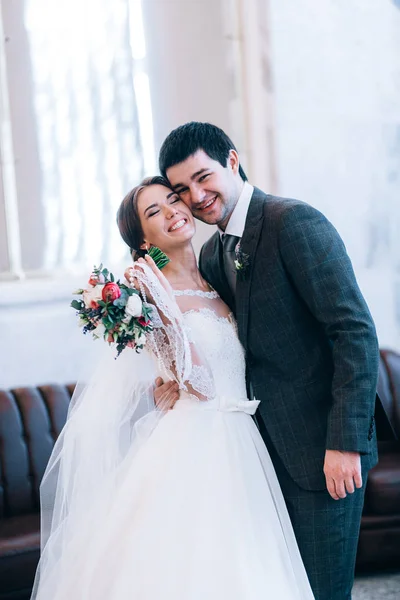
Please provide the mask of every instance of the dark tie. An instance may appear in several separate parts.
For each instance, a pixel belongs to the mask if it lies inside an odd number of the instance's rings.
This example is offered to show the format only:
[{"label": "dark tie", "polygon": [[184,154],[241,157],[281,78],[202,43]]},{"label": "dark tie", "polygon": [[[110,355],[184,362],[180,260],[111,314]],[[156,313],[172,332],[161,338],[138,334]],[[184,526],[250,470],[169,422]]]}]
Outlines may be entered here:
[{"label": "dark tie", "polygon": [[240,237],[227,234],[224,234],[222,237],[224,269],[231,292],[235,297],[236,287],[236,271],[235,262],[236,258],[235,249],[237,245],[240,240]]}]

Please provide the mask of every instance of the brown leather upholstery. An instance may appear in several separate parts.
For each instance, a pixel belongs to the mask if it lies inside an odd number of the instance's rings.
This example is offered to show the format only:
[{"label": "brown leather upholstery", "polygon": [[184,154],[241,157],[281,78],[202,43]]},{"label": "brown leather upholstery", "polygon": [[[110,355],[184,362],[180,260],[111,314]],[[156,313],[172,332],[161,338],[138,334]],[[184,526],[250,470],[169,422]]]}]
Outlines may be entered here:
[{"label": "brown leather upholstery", "polygon": [[[54,443],[65,422],[69,403],[74,386],[49,385],[36,388],[21,388],[8,391],[0,391],[0,600],[28,600],[39,555],[39,485]],[[376,419],[380,453],[380,462],[370,473],[362,522],[358,555],[358,567],[365,568],[400,566],[400,441],[394,440],[393,431],[400,437],[400,356],[391,351],[381,351],[379,392],[383,408],[377,407]]]},{"label": "brown leather upholstery", "polygon": [[361,569],[400,568],[400,355],[392,351],[382,350],[381,355],[378,391],[383,409],[380,415],[381,419],[379,428],[378,418],[380,406],[376,410],[379,457],[379,464],[370,471],[367,484],[364,509],[362,518],[357,560],[357,567]]},{"label": "brown leather upholstery", "polygon": [[391,411],[390,413],[393,426],[399,438],[400,426],[400,355],[392,351],[384,350],[381,353],[381,361],[385,368],[388,378],[388,383],[393,401],[390,403]]},{"label": "brown leather upholstery", "polygon": [[40,552],[39,485],[55,441],[65,422],[73,386],[63,386],[53,385],[34,388],[20,388],[9,391],[0,391],[0,600],[22,600],[29,597]]}]

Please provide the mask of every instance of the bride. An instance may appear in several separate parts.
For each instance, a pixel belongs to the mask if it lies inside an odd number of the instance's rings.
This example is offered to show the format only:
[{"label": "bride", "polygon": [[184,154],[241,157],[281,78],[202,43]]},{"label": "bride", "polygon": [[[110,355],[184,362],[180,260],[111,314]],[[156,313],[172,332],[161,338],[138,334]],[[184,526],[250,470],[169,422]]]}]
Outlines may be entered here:
[{"label": "bride", "polygon": [[[70,407],[67,422],[54,448],[41,486],[42,550],[32,596],[36,600],[178,600],[309,600],[313,597],[270,457],[252,418],[259,401],[247,399],[245,376],[245,358],[230,310],[200,275],[192,246],[195,227],[191,213],[162,177],[148,178],[125,197],[118,212],[118,227],[137,260],[129,271],[129,278],[152,306],[154,329],[144,350],[140,355],[128,349],[116,360],[106,344],[97,344],[105,355],[96,360],[94,371],[85,386],[77,386]],[[174,380],[179,390],[179,400],[163,406],[154,406],[154,382],[158,376]],[[145,251],[152,245],[161,248],[171,260],[161,273]]]}]

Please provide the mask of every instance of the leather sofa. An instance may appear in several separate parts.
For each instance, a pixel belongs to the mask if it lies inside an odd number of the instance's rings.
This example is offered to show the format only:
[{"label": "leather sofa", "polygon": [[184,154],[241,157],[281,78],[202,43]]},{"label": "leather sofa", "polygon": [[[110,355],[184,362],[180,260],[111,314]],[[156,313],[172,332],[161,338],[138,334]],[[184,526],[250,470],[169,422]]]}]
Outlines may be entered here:
[{"label": "leather sofa", "polygon": [[[39,521],[39,485],[53,446],[64,424],[74,386],[49,385],[0,391],[0,600],[29,600],[30,594],[39,555],[40,544]],[[381,351],[379,394],[382,402],[377,405],[376,425],[379,442],[380,462],[370,473],[366,493],[365,511],[362,520],[357,564],[359,568],[375,569],[389,566],[400,567],[400,440],[400,355],[389,351]]]},{"label": "leather sofa", "polygon": [[52,385],[33,388],[21,388],[8,391],[0,391],[0,600],[29,600],[40,551],[39,486],[55,441],[65,423],[70,399],[75,386],[65,386]]},{"label": "leather sofa", "polygon": [[357,556],[357,569],[361,571],[383,569],[400,569],[400,355],[392,351],[386,350],[381,350],[378,392],[381,402],[377,403],[375,415],[378,441],[379,459],[379,464],[369,472]]}]

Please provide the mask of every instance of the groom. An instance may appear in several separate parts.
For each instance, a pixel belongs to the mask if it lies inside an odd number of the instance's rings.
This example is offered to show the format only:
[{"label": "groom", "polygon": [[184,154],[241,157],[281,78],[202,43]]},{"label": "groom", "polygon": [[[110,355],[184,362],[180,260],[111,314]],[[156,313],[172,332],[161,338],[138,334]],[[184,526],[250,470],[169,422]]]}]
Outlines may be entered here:
[{"label": "groom", "polygon": [[[356,552],[367,474],[377,461],[374,410],[378,368],[378,346],[374,323],[356,281],[352,266],[341,238],[330,222],[317,210],[303,202],[268,195],[248,183],[234,144],[222,130],[208,123],[191,122],[172,131],[163,143],[159,158],[160,171],[199,220],[219,228],[201,249],[199,270],[236,314],[240,339],[246,351],[249,392],[260,401],[257,422],[274,464],[313,591],[317,600],[345,600],[351,598]],[[174,384],[166,382],[156,389],[156,400],[171,394]]]}]

